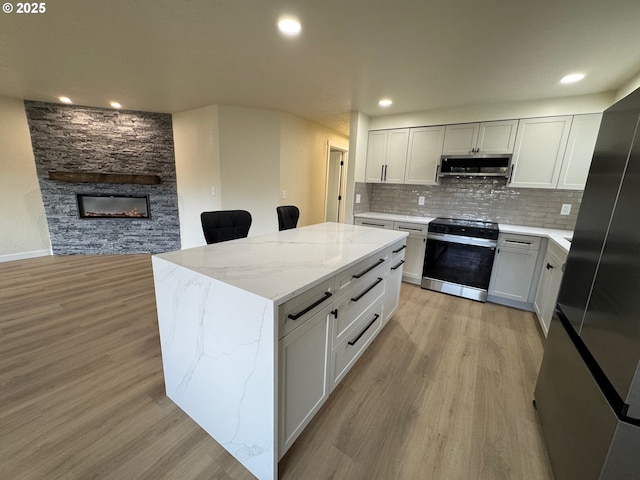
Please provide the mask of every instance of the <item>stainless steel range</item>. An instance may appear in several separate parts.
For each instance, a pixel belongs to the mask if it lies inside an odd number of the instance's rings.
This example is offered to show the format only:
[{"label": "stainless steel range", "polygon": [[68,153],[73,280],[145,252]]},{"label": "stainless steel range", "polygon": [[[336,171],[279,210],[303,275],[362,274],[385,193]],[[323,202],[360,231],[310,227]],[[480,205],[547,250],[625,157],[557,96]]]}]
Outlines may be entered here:
[{"label": "stainless steel range", "polygon": [[439,217],[429,223],[423,272],[422,288],[428,289],[483,302],[486,300],[497,243],[499,228],[497,223],[469,220],[445,218]]}]

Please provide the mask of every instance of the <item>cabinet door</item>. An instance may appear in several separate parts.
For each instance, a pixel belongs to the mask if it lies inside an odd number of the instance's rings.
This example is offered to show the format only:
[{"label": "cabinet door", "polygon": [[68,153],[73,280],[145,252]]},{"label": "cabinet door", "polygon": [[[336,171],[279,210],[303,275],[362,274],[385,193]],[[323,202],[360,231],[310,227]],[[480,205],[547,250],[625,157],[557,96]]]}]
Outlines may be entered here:
[{"label": "cabinet door", "polygon": [[445,129],[445,136],[443,150],[443,155],[449,155],[460,154],[464,155],[474,153],[477,143],[480,126],[480,123],[472,123],[468,124],[459,124],[447,125]]},{"label": "cabinet door", "polygon": [[279,343],[279,458],[285,453],[322,405],[329,394],[329,315],[330,307],[326,307],[306,322],[281,339]]},{"label": "cabinet door", "polygon": [[403,274],[403,268],[405,260],[402,257],[393,261],[390,266],[390,271],[387,280],[387,288],[385,294],[384,317],[383,327],[395,312],[399,304],[400,291]]},{"label": "cabinet door", "polygon": [[403,183],[404,179],[409,141],[409,129],[397,129],[395,130],[389,130],[386,154],[386,166],[384,174],[384,181],[388,183]]},{"label": "cabinet door", "polygon": [[426,236],[422,235],[410,235],[407,239],[407,245],[405,257],[403,280],[413,284],[421,284],[426,244]]},{"label": "cabinet door", "polygon": [[590,114],[586,115],[577,115],[573,117],[571,128],[567,145],[563,160],[557,188],[562,189],[583,190],[585,186],[602,118],[602,114]]},{"label": "cabinet door", "polygon": [[444,142],[445,126],[434,127],[414,128],[410,129],[408,155],[404,183],[409,184],[434,185],[438,183],[437,170],[442,153]]},{"label": "cabinet door", "polygon": [[539,286],[534,305],[536,310],[537,315],[545,336],[547,335],[559,292],[563,275],[562,268],[562,263],[548,253],[544,260],[543,268]]},{"label": "cabinet door", "polygon": [[563,156],[566,148],[572,117],[567,115],[561,117],[549,117],[526,119],[520,120],[512,162],[512,173],[510,186],[515,187],[542,188],[557,188]]},{"label": "cabinet door", "polygon": [[477,152],[484,154],[508,154],[513,153],[519,120],[509,120],[507,121],[486,122],[480,123],[477,145]]},{"label": "cabinet door", "polygon": [[365,177],[367,183],[382,183],[383,174],[383,167],[385,162],[387,150],[388,130],[382,130],[380,131],[369,131],[368,138],[367,155]]},{"label": "cabinet door", "polygon": [[527,302],[531,288],[538,254],[538,250],[525,250],[506,248],[499,248],[496,253],[492,274],[490,287],[488,294],[521,302]]}]

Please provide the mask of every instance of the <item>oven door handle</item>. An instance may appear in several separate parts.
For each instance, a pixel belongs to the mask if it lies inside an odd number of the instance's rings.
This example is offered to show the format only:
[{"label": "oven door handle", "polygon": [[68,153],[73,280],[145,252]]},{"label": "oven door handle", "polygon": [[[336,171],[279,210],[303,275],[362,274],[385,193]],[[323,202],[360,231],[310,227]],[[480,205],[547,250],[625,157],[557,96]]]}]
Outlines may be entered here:
[{"label": "oven door handle", "polygon": [[455,235],[432,233],[428,233],[427,238],[427,243],[431,240],[436,240],[445,242],[476,246],[485,247],[497,247],[497,241],[492,239],[486,239],[480,238]]}]

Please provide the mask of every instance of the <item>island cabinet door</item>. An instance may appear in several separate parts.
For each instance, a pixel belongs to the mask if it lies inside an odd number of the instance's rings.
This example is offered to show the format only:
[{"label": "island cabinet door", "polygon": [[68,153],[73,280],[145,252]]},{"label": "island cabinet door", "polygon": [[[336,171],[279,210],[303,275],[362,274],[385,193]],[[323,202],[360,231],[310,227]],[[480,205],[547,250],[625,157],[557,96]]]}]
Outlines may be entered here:
[{"label": "island cabinet door", "polygon": [[330,304],[297,328],[286,335],[279,342],[279,457],[281,458],[329,396],[329,320]]}]

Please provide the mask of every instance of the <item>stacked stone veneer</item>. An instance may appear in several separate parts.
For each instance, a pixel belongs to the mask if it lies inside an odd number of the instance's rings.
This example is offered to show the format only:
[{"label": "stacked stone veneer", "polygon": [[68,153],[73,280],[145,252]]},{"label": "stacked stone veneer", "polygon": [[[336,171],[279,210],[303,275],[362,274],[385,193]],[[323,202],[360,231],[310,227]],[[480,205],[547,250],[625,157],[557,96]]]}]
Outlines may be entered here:
[{"label": "stacked stone veneer", "polygon": [[[54,254],[157,253],[180,249],[180,240],[175,165],[171,115],[165,114],[72,106],[26,101],[25,105],[38,176]],[[127,195],[149,195],[151,219],[79,219],[76,197],[76,193]],[[67,172],[130,174],[147,174],[160,176],[162,181],[160,185],[73,183],[48,180],[48,171]]]},{"label": "stacked stone veneer", "polygon": [[[543,189],[513,188],[506,187],[506,179],[443,178],[440,185],[430,186],[391,184],[372,184],[369,200],[370,211],[408,215],[476,219],[508,224],[560,229],[574,229],[583,191]],[[571,214],[566,216],[560,214],[562,204],[572,204]],[[418,205],[418,196],[425,196],[425,206]]]}]

